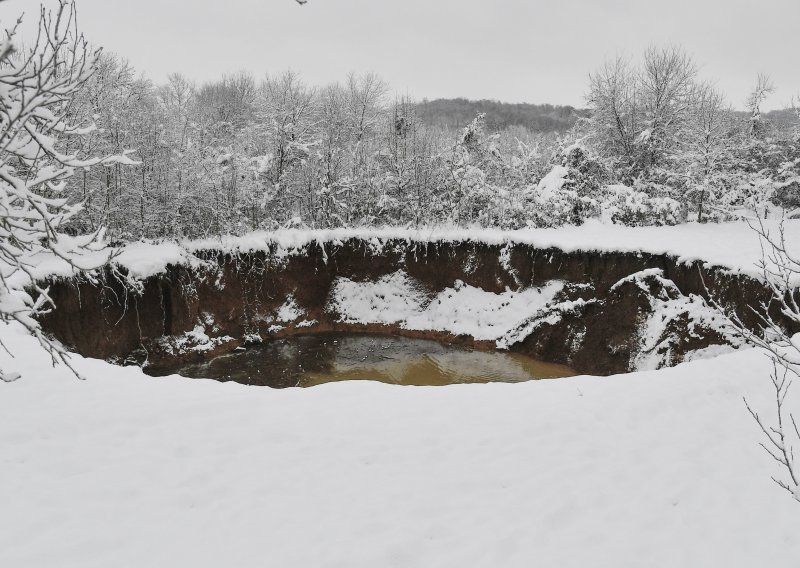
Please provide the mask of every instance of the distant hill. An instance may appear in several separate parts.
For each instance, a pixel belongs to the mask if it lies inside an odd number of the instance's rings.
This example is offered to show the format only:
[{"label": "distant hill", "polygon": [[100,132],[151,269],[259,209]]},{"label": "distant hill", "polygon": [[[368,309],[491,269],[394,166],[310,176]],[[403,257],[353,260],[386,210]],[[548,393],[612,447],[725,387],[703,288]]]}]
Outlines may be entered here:
[{"label": "distant hill", "polygon": [[[486,124],[489,131],[503,130],[511,126],[523,126],[534,132],[547,133],[561,133],[570,129],[579,117],[588,117],[591,112],[587,109],[578,109],[568,105],[564,106],[547,104],[507,103],[494,100],[480,100],[474,101],[463,98],[424,100],[416,104],[420,119],[428,125],[456,129],[463,128],[480,113],[486,113]],[[763,118],[781,128],[800,126],[800,119],[794,109],[789,108],[763,112]],[[736,115],[746,118],[748,113],[742,111],[735,111]]]},{"label": "distant hill", "polygon": [[[780,130],[786,130],[792,128],[796,128],[800,127],[800,118],[795,110],[790,108],[767,111],[762,113],[762,118],[767,124]],[[749,112],[741,110],[734,110],[733,112],[736,117],[743,122],[747,122],[750,116]]]},{"label": "distant hill", "polygon": [[424,100],[417,105],[421,120],[430,125],[455,129],[464,127],[479,113],[486,113],[486,127],[491,131],[502,130],[510,126],[522,126],[536,132],[564,132],[573,126],[579,116],[586,116],[589,112],[569,106],[556,106],[547,104],[507,103],[491,100],[471,101],[463,98]]},{"label": "distant hill", "polygon": [[780,127],[786,128],[787,127],[796,126],[800,123],[797,112],[791,108],[785,108],[787,109],[775,110],[763,113],[764,118]]}]

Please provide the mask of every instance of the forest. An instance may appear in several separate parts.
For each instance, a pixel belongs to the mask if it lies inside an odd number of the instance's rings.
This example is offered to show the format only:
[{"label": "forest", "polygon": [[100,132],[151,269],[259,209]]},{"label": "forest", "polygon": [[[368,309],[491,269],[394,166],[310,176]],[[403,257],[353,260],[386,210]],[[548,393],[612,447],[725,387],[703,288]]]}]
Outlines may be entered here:
[{"label": "forest", "polygon": [[[403,226],[449,225],[511,228],[559,226],[596,218],[629,225],[653,225],[726,220],[756,212],[763,217],[780,210],[792,215],[800,203],[797,115],[792,109],[767,115],[761,111],[773,88],[768,76],[757,76],[751,95],[737,107],[700,76],[696,62],[683,49],[650,47],[637,61],[614,59],[588,77],[586,110],[571,114],[575,124],[563,131],[512,124],[498,127],[498,112],[490,123],[485,113],[475,114],[463,128],[452,128],[452,108],[393,96],[389,86],[375,74],[351,74],[338,83],[321,87],[306,85],[299,74],[291,71],[257,78],[243,71],[197,85],[181,74],[172,74],[165,84],[154,84],[118,55],[101,54],[94,72],[69,102],[68,122],[96,126],[90,134],[61,139],[65,152],[82,156],[125,155],[137,165],[116,162],[79,173],[67,183],[69,200],[83,203],[85,213],[71,222],[70,230],[80,234],[104,226],[113,239],[200,237],[293,226],[315,228],[398,225]],[[564,115],[564,107],[552,107],[552,113]]]}]

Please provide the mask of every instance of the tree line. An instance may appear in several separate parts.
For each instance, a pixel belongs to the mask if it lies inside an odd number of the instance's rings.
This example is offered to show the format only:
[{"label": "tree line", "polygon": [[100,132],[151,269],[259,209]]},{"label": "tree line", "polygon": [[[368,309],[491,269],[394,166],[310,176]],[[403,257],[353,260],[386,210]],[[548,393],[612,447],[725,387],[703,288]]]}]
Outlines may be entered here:
[{"label": "tree line", "polygon": [[84,214],[70,222],[73,232],[87,232],[103,226],[114,239],[198,237],[292,226],[318,227],[440,224],[513,228],[581,223],[592,216],[627,224],[656,224],[721,220],[757,211],[759,215],[800,207],[796,120],[769,121],[760,110],[772,87],[767,77],[759,77],[744,112],[734,110],[721,93],[699,77],[694,61],[680,48],[650,48],[637,63],[618,58],[591,75],[585,116],[574,116],[574,125],[563,133],[540,132],[517,125],[494,127],[481,112],[462,128],[451,128],[429,119],[430,104],[390,96],[388,85],[375,74],[350,75],[338,83],[321,87],[307,86],[294,71],[258,79],[243,71],[198,85],[177,73],[164,84],[154,84],[119,57],[104,54],[69,106],[73,123],[92,122],[97,128],[86,136],[65,139],[65,152],[81,155],[127,155],[139,165],[113,164],[80,172],[67,184],[68,199],[84,202]]}]

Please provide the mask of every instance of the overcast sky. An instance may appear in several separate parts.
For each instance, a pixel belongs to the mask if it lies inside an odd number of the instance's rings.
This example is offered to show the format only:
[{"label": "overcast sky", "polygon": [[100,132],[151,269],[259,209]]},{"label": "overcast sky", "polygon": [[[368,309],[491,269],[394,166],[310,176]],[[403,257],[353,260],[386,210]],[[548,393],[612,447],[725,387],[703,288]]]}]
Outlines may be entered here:
[{"label": "overcast sky", "polygon": [[[348,71],[376,71],[396,90],[420,98],[457,97],[498,99],[502,101],[583,105],[588,73],[616,54],[637,57],[648,44],[681,44],[695,58],[704,77],[714,81],[734,105],[741,106],[758,72],[768,73],[778,88],[767,107],[783,107],[800,91],[800,0],[310,0],[302,7],[293,0],[78,0],[81,27],[91,41],[123,56],[157,82],[176,70],[200,82],[244,68],[258,76],[293,68],[310,84],[324,84],[342,79]],[[5,25],[25,9],[33,21],[38,1],[10,0],[0,4],[0,17]]]}]

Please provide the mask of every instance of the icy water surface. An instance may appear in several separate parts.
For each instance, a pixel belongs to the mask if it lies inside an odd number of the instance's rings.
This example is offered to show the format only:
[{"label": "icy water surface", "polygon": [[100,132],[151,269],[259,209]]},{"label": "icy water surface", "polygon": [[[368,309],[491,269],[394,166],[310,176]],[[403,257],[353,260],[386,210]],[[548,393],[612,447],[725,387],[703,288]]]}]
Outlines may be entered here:
[{"label": "icy water surface", "polygon": [[218,357],[206,363],[146,370],[149,374],[157,376],[175,373],[188,377],[204,378],[277,388],[308,387],[335,381],[358,380],[373,380],[402,385],[435,386],[466,383],[519,382],[535,379],[567,377],[577,374],[566,366],[542,362],[517,353],[476,351],[458,346],[441,344],[433,341],[392,336],[388,337],[356,334],[323,334],[272,340],[247,350]]}]

